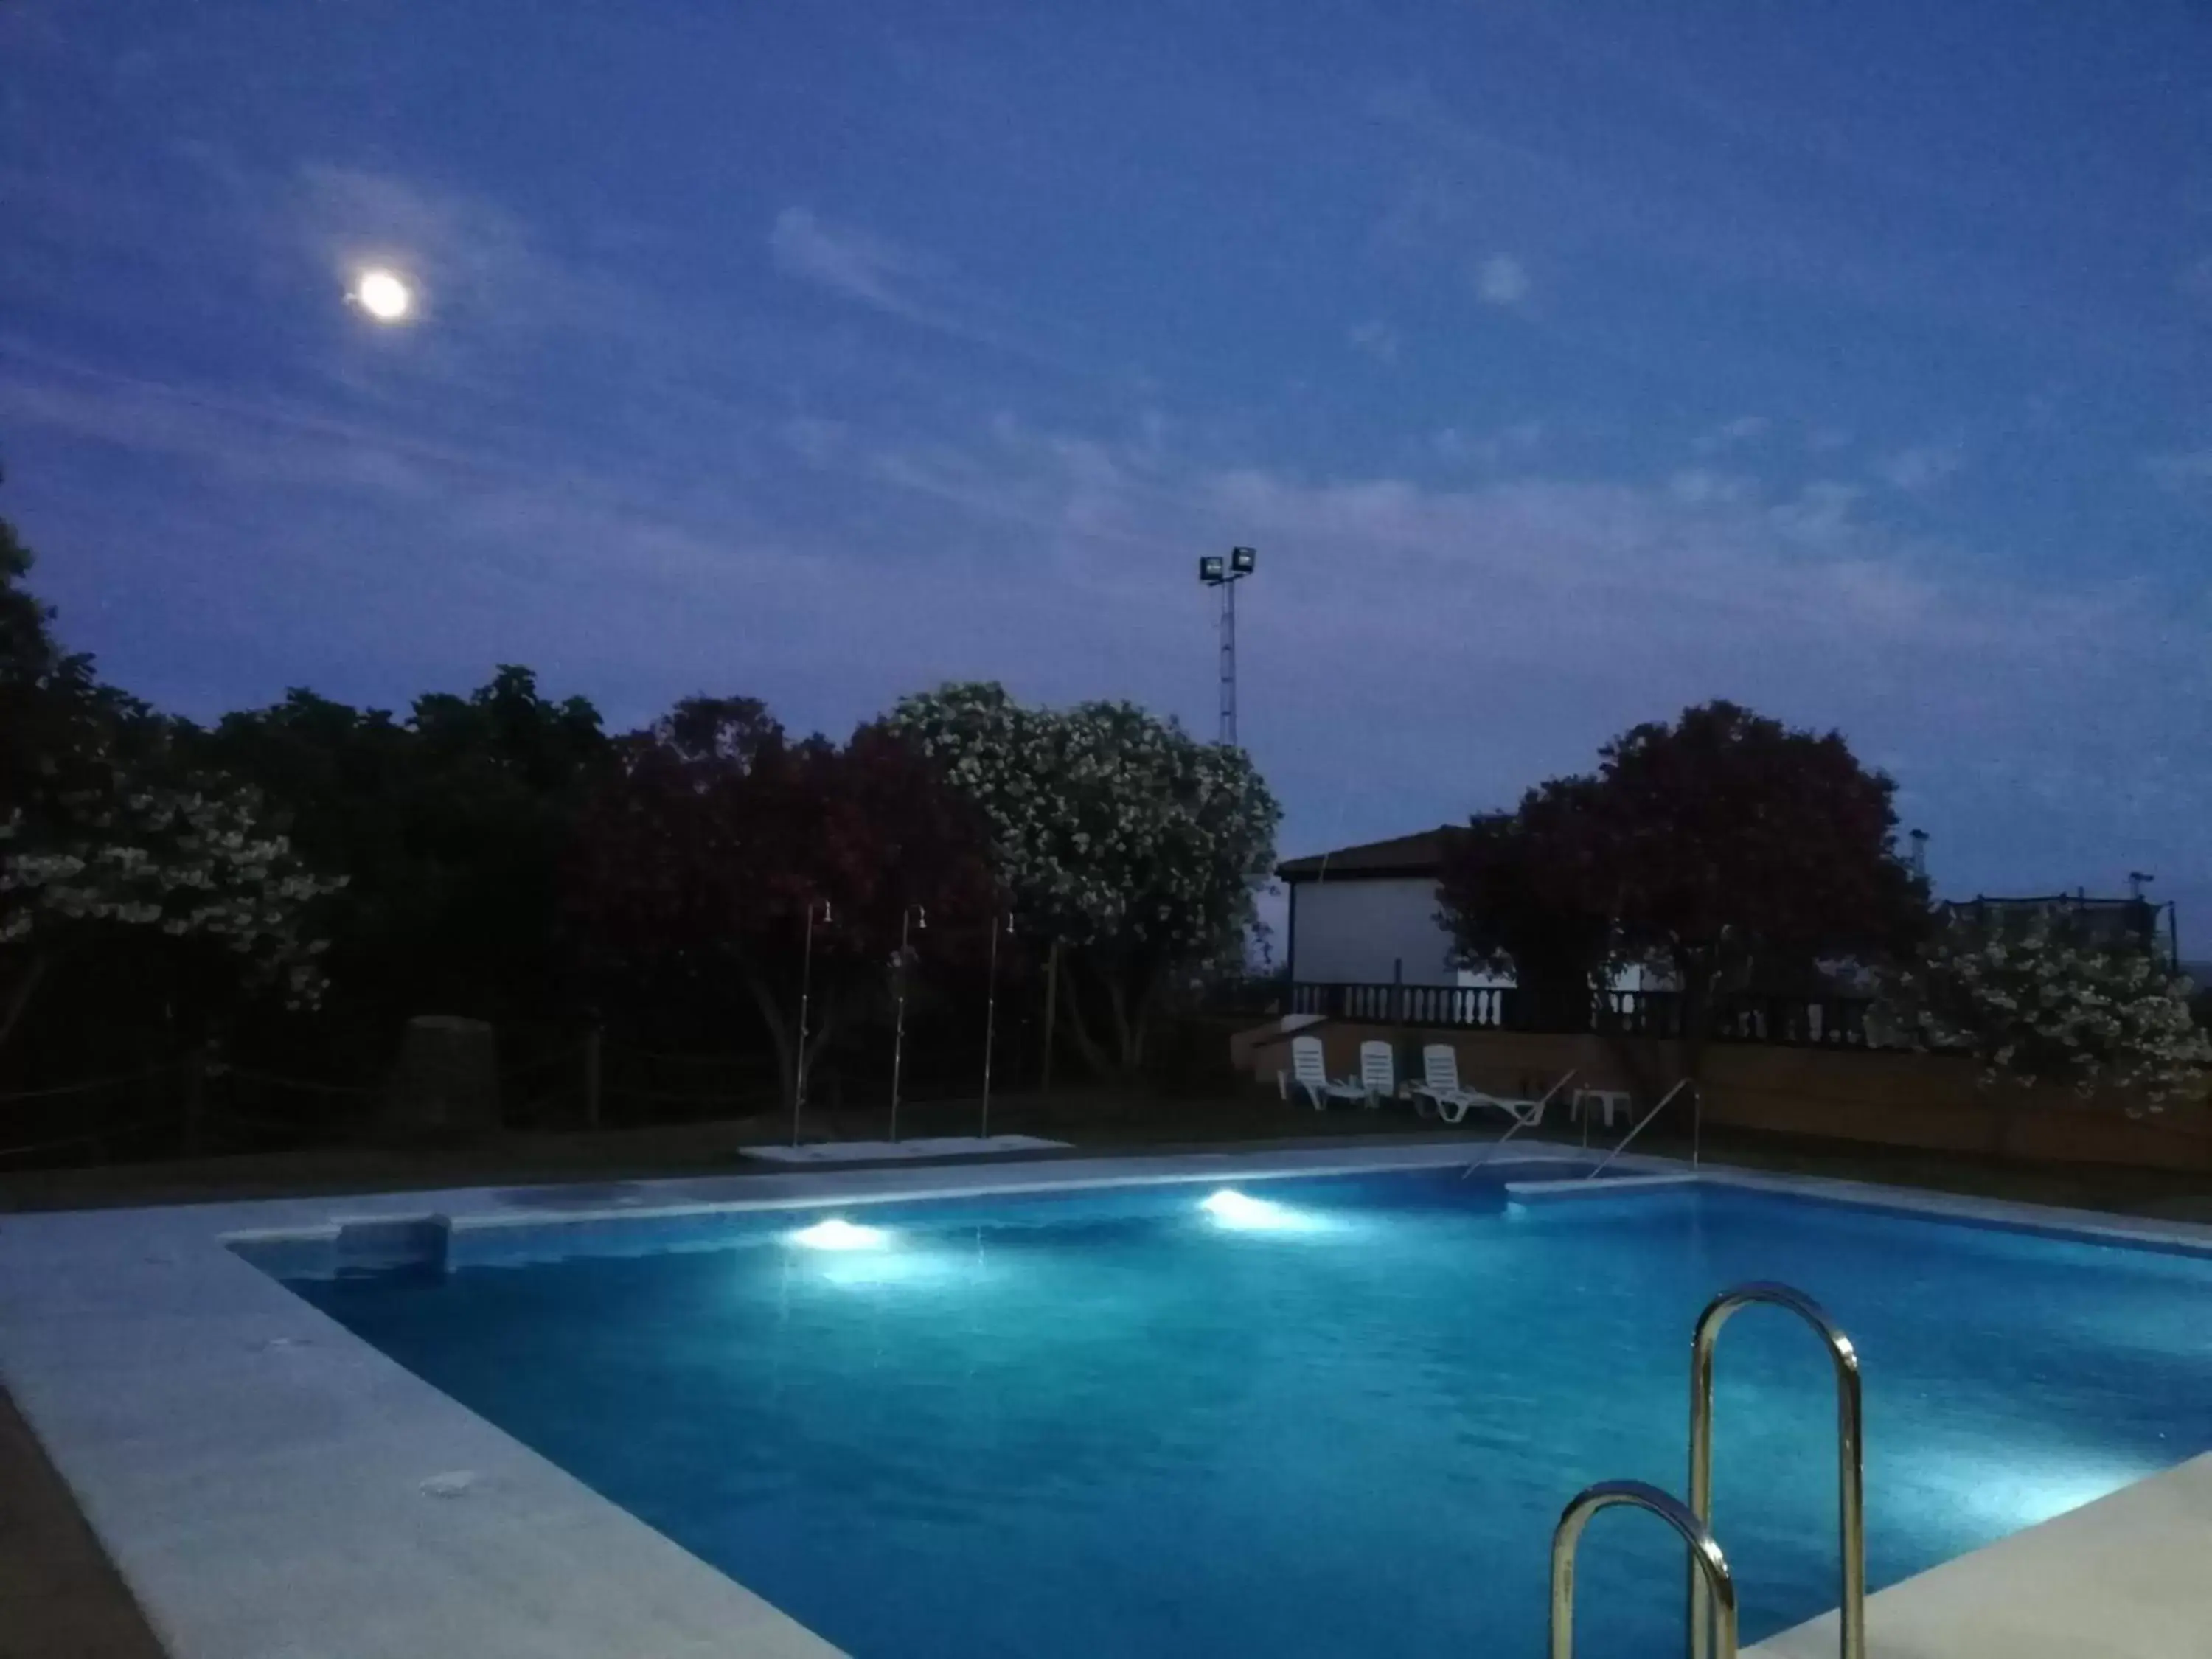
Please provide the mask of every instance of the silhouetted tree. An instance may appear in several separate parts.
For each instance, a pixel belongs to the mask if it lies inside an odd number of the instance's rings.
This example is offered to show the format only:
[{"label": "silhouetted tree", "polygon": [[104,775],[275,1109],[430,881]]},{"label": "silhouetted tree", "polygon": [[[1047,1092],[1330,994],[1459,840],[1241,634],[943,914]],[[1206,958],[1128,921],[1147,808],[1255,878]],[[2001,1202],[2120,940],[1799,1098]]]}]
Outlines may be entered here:
[{"label": "silhouetted tree", "polygon": [[568,999],[561,896],[562,868],[580,805],[613,766],[613,750],[594,708],[582,698],[547,699],[527,668],[503,665],[489,683],[465,696],[435,693],[417,699],[405,721],[295,689],[276,706],[227,715],[202,744],[206,754],[254,783],[289,814],[297,843],[307,857],[353,878],[331,914],[331,971],[348,1009],[379,1034],[411,1014],[439,1011],[502,1021],[557,1014]]},{"label": "silhouetted tree", "polygon": [[110,1032],[139,1011],[121,1005],[126,993],[158,1000],[165,1021],[182,1009],[203,1029],[238,992],[273,988],[295,1006],[313,1003],[324,987],[311,914],[341,884],[301,860],[259,793],[198,762],[188,745],[189,729],[97,680],[90,657],[63,652],[51,634],[52,612],[27,591],[31,553],[0,520],[0,1043],[16,1032],[40,989],[84,964],[97,967],[110,1005],[100,1011]]},{"label": "silhouetted tree", "polygon": [[1613,941],[1612,907],[1591,902],[1604,884],[1592,869],[1599,839],[1590,798],[1595,785],[1589,779],[1553,780],[1527,793],[1517,812],[1480,815],[1446,841],[1439,891],[1440,917],[1456,939],[1462,965],[1514,974],[1521,1019],[1538,1028],[1582,1029],[1590,1017],[1592,994],[1608,972]]},{"label": "silhouetted tree", "polygon": [[1638,962],[1662,964],[1680,992],[1692,1070],[1719,997],[1787,975],[1809,975],[1822,958],[1887,959],[1911,948],[1928,926],[1927,892],[1895,849],[1894,783],[1859,763],[1840,733],[1800,732],[1723,701],[1687,709],[1675,722],[1641,724],[1603,748],[1595,775],[1551,781],[1528,793],[1513,816],[1477,820],[1458,840],[1439,894],[1445,918],[1469,956],[1526,959],[1537,982],[1550,987]]},{"label": "silhouetted tree", "polygon": [[[759,702],[748,699],[692,699],[620,745],[620,765],[584,814],[574,873],[573,903],[586,943],[605,972],[623,981],[633,996],[660,987],[709,1006],[751,1004],[774,1044],[787,1103],[800,1073],[859,1007],[881,993],[908,905],[927,908],[934,954],[966,936],[980,939],[995,903],[982,820],[914,747],[881,725],[862,726],[842,747],[817,736],[793,742]],[[799,1005],[809,906],[829,907],[812,931],[811,1009],[805,1054],[799,1052]]]}]

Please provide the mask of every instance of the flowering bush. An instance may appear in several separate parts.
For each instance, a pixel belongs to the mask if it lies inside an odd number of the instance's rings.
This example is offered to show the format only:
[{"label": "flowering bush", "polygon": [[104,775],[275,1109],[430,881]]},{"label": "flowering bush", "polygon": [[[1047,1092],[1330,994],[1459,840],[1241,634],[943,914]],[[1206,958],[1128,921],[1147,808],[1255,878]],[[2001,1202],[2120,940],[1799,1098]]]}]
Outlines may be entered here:
[{"label": "flowering bush", "polygon": [[322,996],[322,940],[308,937],[306,923],[313,902],[343,885],[343,879],[314,874],[265,823],[259,796],[249,790],[203,780],[184,788],[150,785],[71,792],[52,799],[35,819],[19,811],[0,822],[0,949],[34,963],[78,934],[101,928],[146,929],[173,939],[209,940],[240,963],[250,982],[277,990],[290,1006],[313,1006]]},{"label": "flowering bush", "polygon": [[1929,1047],[1966,1050],[1980,1061],[1985,1084],[2064,1084],[2085,1098],[2113,1094],[2154,1109],[2202,1088],[2212,1047],[2190,1010],[2191,981],[2170,972],[2146,949],[2089,942],[2045,917],[2018,930],[1981,927],[1961,919],[1940,933],[1912,969],[1899,975],[1887,995],[1893,1016]]},{"label": "flowering bush", "polygon": [[980,805],[992,826],[997,870],[1027,931],[1073,949],[1092,970],[1112,1012],[1124,1067],[1140,1060],[1146,1015],[1159,988],[1178,971],[1210,957],[1242,955],[1242,941],[1255,919],[1255,893],[1272,872],[1279,806],[1243,751],[1198,741],[1178,726],[1126,702],[1093,702],[1063,710],[1024,708],[996,684],[957,684],[902,699],[888,722],[941,764],[953,786]]}]

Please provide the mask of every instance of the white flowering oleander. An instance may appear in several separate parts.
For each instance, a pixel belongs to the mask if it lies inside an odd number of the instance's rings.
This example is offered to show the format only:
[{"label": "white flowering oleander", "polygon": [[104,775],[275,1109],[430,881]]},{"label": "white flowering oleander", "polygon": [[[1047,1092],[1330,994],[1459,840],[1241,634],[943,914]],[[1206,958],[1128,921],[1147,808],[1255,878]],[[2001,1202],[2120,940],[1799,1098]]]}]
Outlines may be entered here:
[{"label": "white flowering oleander", "polygon": [[1094,945],[1178,963],[1212,951],[1251,921],[1254,893],[1272,871],[1278,806],[1248,757],[1238,750],[1202,743],[1129,702],[1091,702],[1066,710],[1025,708],[993,684],[952,684],[902,700],[890,721],[944,766],[950,781],[979,804],[992,826],[998,866],[1015,904],[1039,929],[1075,946]]},{"label": "white flowering oleander", "polygon": [[2212,1060],[2212,1042],[2191,1016],[2191,981],[2167,971],[2148,950],[2087,943],[2039,918],[2019,935],[1987,933],[1958,921],[1941,933],[1912,969],[1897,975],[1887,999],[1928,1046],[1970,1052],[1979,1060],[1986,1082],[2064,1082],[2086,1098],[2108,1093],[2141,1101],[2153,1109],[2201,1090]]},{"label": "white flowering oleander", "polygon": [[307,907],[344,884],[344,878],[318,876],[297,858],[285,836],[268,830],[256,792],[204,782],[195,788],[137,787],[116,793],[64,794],[36,827],[20,811],[0,821],[0,945],[34,950],[72,927],[102,925],[153,929],[170,937],[205,937],[241,959],[253,977],[276,984],[294,1006],[313,1006],[320,998],[324,978],[316,961],[326,942],[306,937]]}]

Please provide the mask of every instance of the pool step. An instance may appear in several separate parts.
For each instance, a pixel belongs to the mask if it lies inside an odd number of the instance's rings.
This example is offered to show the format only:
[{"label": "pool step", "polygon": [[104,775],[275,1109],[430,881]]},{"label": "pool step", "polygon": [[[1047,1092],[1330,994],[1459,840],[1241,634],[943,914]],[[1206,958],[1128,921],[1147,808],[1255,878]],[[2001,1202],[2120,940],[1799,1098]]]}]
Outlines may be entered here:
[{"label": "pool step", "polygon": [[1657,1189],[1695,1188],[1701,1179],[1696,1174],[1683,1172],[1595,1178],[1579,1176],[1571,1178],[1506,1182],[1504,1188],[1510,1204],[1530,1206],[1614,1197]]}]

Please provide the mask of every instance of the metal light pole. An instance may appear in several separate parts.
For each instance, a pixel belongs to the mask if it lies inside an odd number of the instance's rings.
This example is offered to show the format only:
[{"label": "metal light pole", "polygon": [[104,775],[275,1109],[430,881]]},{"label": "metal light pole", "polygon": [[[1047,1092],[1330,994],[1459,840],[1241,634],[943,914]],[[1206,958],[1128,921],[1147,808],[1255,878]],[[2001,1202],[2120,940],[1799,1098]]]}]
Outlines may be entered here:
[{"label": "metal light pole", "polygon": [[1234,592],[1237,582],[1254,574],[1256,567],[1256,550],[1249,547],[1235,547],[1225,559],[1219,556],[1203,556],[1199,559],[1200,583],[1221,591],[1219,743],[1231,748],[1237,745],[1237,706]]},{"label": "metal light pole", "polygon": [[983,1059],[981,1109],[978,1139],[988,1139],[995,1023],[996,964],[1000,933],[1012,936],[1014,921],[1011,911],[994,915],[988,962],[986,1045]]},{"label": "metal light pole", "polygon": [[907,992],[907,972],[909,952],[909,927],[927,930],[926,909],[919,905],[908,905],[902,913],[901,941],[896,965],[895,1036],[890,1093],[890,1139],[895,1144],[898,1139],[898,1117],[902,1060],[903,1025]]},{"label": "metal light pole", "polygon": [[828,900],[810,900],[806,907],[802,975],[802,993],[799,1016],[792,1125],[792,1144],[795,1148],[800,1141],[800,1120],[805,1101],[808,1067],[807,1048],[811,982],[811,937],[817,918],[826,927],[831,920],[831,908]]}]

